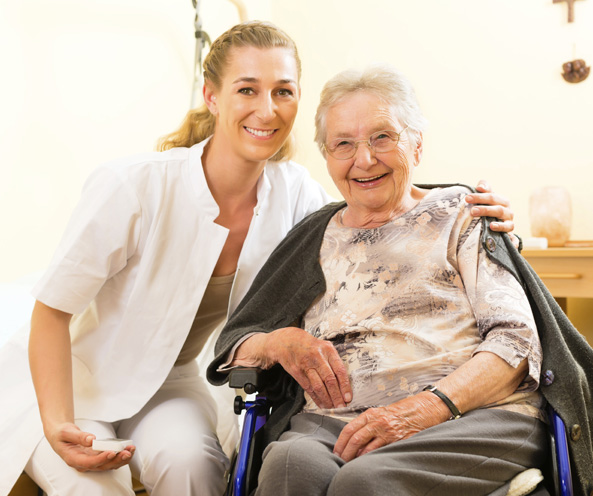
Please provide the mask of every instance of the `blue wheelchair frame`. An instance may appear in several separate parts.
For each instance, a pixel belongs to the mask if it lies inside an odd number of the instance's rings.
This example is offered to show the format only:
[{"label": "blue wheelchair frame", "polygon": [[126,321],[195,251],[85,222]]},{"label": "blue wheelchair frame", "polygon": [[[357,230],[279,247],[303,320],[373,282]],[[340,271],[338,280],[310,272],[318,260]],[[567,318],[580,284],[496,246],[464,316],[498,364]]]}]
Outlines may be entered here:
[{"label": "blue wheelchair frame", "polygon": [[248,479],[248,475],[251,471],[251,445],[252,439],[255,434],[265,423],[268,417],[269,407],[265,398],[261,397],[257,397],[255,401],[248,401],[243,404],[246,411],[239,445],[227,495],[230,496],[247,496],[250,484]]},{"label": "blue wheelchair frame", "polygon": [[552,407],[548,404],[548,416],[550,424],[550,442],[552,454],[552,469],[554,481],[554,487],[558,496],[573,496],[573,491],[572,478],[566,430],[564,422]]},{"label": "blue wheelchair frame", "polygon": [[[257,485],[257,475],[261,461],[261,452],[257,452],[255,439],[259,430],[266,422],[269,416],[270,406],[265,397],[258,395],[254,401],[244,401],[240,395],[235,398],[234,411],[238,416],[245,410],[243,427],[234,460],[232,464],[228,487],[225,496],[247,496],[248,492]],[[232,371],[229,378],[229,387],[236,389],[242,389],[248,394],[256,393],[261,388],[260,381],[260,369],[239,368]]]},{"label": "blue wheelchair frame", "polygon": [[[231,475],[225,496],[246,496],[258,485],[256,480],[261,462],[261,451],[254,450],[254,441],[258,431],[265,423],[269,416],[270,406],[265,397],[258,395],[254,401],[244,401],[240,395],[235,398],[234,411],[238,415],[245,410],[243,427],[235,458],[231,470]],[[547,410],[549,419],[551,458],[550,474],[543,474],[548,484],[553,483],[553,487],[548,487],[554,496],[574,496],[567,437],[565,423],[549,404]],[[229,386],[236,389],[244,389],[247,394],[252,394],[260,390],[258,369],[239,368],[232,371],[229,378]]]}]

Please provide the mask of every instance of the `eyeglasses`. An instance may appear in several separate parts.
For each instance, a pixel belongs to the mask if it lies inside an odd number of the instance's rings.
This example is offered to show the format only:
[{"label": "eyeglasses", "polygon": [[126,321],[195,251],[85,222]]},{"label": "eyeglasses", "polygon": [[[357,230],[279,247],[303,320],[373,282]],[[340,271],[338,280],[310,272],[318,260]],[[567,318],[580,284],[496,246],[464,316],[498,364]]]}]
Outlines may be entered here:
[{"label": "eyeglasses", "polygon": [[352,158],[356,153],[359,143],[365,143],[373,153],[382,153],[394,150],[399,142],[400,136],[408,127],[407,125],[400,133],[390,130],[379,131],[373,134],[366,140],[352,140],[341,138],[336,139],[329,143],[322,145],[328,154],[337,159],[343,160]]}]

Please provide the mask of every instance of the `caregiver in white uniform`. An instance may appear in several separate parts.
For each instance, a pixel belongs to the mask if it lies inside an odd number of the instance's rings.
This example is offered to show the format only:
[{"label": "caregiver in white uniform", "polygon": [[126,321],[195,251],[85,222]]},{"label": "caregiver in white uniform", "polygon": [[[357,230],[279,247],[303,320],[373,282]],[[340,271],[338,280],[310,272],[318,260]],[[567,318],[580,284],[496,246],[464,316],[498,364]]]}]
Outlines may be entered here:
[{"label": "caregiver in white uniform", "polygon": [[[256,22],[236,26],[215,41],[205,61],[204,107],[191,112],[179,131],[163,140],[162,151],[116,161],[99,167],[86,182],[82,196],[50,267],[33,291],[37,301],[32,316],[29,344],[29,363],[37,401],[13,353],[11,373],[22,378],[18,388],[5,377],[0,384],[10,399],[10,414],[0,414],[0,436],[8,441],[0,456],[0,464],[6,469],[0,481],[0,494],[6,494],[23,468],[48,495],[133,495],[130,472],[154,495],[222,495],[228,460],[216,438],[216,408],[194,361],[212,331],[237,305],[264,261],[292,226],[331,199],[301,166],[289,161],[291,143],[290,134],[300,98],[300,62],[292,39],[272,25]],[[506,220],[497,229],[512,230],[512,214],[506,201],[487,193],[476,202],[504,205],[481,208],[483,212]],[[120,453],[92,451],[93,438],[127,438],[133,441]],[[9,346],[18,349],[18,338]],[[0,372],[6,371],[0,356]]]}]

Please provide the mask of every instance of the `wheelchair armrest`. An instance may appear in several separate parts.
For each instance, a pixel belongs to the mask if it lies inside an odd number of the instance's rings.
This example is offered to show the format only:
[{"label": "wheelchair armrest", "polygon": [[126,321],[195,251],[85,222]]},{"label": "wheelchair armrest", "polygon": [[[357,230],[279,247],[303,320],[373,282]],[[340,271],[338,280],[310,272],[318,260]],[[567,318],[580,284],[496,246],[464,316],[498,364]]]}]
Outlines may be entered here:
[{"label": "wheelchair armrest", "polygon": [[229,375],[229,387],[236,389],[243,389],[248,394],[252,394],[260,391],[263,387],[263,369],[257,368],[238,367],[232,370]]}]

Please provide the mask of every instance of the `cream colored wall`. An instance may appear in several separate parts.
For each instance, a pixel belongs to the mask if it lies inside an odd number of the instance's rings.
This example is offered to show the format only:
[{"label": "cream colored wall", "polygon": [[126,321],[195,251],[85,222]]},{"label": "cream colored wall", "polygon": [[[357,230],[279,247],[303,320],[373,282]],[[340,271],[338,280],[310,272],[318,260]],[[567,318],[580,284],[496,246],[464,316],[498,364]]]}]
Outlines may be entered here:
[{"label": "cream colored wall", "polygon": [[[560,76],[562,62],[578,57],[593,63],[593,1],[575,3],[576,23],[566,24],[566,4],[555,5],[549,0],[500,0],[488,3],[471,0],[374,0],[363,3],[350,0],[245,0],[250,17],[272,20],[288,31],[297,41],[303,61],[303,98],[296,129],[300,144],[298,157],[334,194],[321,157],[312,142],[314,110],[322,83],[340,69],[384,60],[398,66],[412,81],[431,126],[425,136],[425,155],[415,179],[420,182],[460,181],[474,184],[483,176],[512,201],[519,233],[529,235],[528,194],[536,186],[561,183],[571,191],[574,207],[573,239],[593,239],[593,226],[588,199],[593,183],[593,154],[588,143],[593,126],[593,76],[579,85],[568,85]],[[96,165],[111,158],[153,149],[157,138],[177,126],[189,105],[193,63],[193,9],[190,0],[53,0],[0,0],[0,41],[3,75],[0,79],[0,222],[0,281],[9,281],[46,266],[79,195],[83,180]],[[202,0],[203,27],[213,38],[239,20],[232,4],[224,0]]]}]

